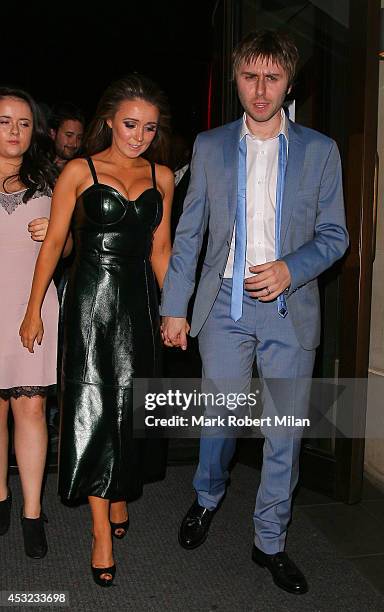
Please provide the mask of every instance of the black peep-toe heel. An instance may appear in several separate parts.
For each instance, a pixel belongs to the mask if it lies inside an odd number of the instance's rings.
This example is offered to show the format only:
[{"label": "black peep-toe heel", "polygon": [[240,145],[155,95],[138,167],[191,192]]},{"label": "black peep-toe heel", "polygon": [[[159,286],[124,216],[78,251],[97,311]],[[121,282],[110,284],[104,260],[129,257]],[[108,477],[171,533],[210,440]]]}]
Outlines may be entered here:
[{"label": "black peep-toe heel", "polygon": [[[96,568],[91,565],[91,569],[93,578],[96,584],[102,587],[107,587],[111,586],[116,572],[116,564],[107,568]],[[109,579],[100,577],[105,574],[108,574],[112,577]]]},{"label": "black peep-toe heel", "polygon": [[[121,539],[125,537],[127,533],[129,526],[129,518],[128,516],[127,520],[119,523],[115,523],[111,521],[110,522],[111,528],[111,532],[114,537],[118,539]],[[118,534],[116,531],[122,529],[120,530],[124,530],[123,533]]]}]

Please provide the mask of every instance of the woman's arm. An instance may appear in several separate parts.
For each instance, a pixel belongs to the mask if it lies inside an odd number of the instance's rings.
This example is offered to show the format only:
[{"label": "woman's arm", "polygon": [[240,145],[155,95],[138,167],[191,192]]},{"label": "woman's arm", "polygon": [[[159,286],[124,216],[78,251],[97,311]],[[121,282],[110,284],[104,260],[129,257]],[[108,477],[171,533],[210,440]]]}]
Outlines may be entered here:
[{"label": "woman's arm", "polygon": [[43,325],[41,319],[41,308],[45,294],[67,239],[71,219],[76,200],[77,189],[83,170],[83,160],[73,160],[66,165],[57,182],[53,194],[52,199],[50,220],[46,236],[42,244],[35,268],[30,296],[25,316],[19,332],[23,346],[32,352],[35,339],[41,345],[43,334]]},{"label": "woman's arm", "polygon": [[[46,216],[41,218],[37,218],[31,221],[28,225],[28,231],[30,232],[32,240],[40,242],[44,241],[47,233],[49,222],[49,220]],[[62,254],[61,255],[63,259],[69,256],[72,250],[73,246],[73,241],[71,233],[69,232]]]},{"label": "woman's arm", "polygon": [[69,232],[64,247],[62,254],[62,258],[66,258],[67,257],[71,254],[73,247],[73,240],[71,232]]},{"label": "woman's arm", "polygon": [[154,234],[151,258],[151,264],[160,288],[162,288],[165,275],[168,268],[171,252],[170,224],[171,216],[171,207],[174,189],[174,176],[171,170],[164,166],[157,166],[156,168],[158,185],[163,193],[163,216],[161,222],[156,230]]}]

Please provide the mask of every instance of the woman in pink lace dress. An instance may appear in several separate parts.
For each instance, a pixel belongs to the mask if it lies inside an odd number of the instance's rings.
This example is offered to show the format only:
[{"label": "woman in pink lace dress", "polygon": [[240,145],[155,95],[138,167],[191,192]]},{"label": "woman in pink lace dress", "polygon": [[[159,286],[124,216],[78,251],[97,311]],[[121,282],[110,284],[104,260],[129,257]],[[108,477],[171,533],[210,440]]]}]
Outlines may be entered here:
[{"label": "woman in pink lace dress", "polygon": [[33,354],[29,353],[22,347],[18,333],[28,299],[35,264],[46,229],[50,212],[51,191],[55,177],[55,171],[44,151],[48,151],[43,121],[38,107],[28,94],[22,91],[0,87],[0,338],[0,535],[4,535],[10,526],[11,492],[7,485],[8,431],[7,425],[8,411],[12,409],[15,427],[14,432],[15,450],[23,492],[23,505],[21,519],[26,554],[34,558],[41,558],[47,553],[47,546],[43,523],[45,519],[40,506],[41,488],[47,448],[47,429],[45,415],[47,388],[56,383],[56,354],[58,315],[58,303],[56,291],[52,282],[48,289],[44,304],[45,340],[44,345],[36,347]]}]

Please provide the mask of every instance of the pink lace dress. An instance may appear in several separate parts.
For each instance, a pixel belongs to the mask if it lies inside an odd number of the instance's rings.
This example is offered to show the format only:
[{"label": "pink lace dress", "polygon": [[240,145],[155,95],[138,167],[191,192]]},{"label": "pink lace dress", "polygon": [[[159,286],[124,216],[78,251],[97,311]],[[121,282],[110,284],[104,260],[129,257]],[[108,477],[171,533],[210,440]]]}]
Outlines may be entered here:
[{"label": "pink lace dress", "polygon": [[57,339],[58,317],[58,301],[55,287],[52,282],[47,291],[42,310],[42,316],[44,327],[44,336],[41,346],[35,345],[33,355],[22,346],[18,332],[25,313],[31,286],[35,264],[42,244],[32,240],[27,228],[29,222],[38,217],[49,217],[51,199],[49,194],[37,192],[25,204],[22,199],[26,189],[12,194],[0,193],[0,395],[3,399],[22,396],[46,395],[48,386],[56,384]]}]

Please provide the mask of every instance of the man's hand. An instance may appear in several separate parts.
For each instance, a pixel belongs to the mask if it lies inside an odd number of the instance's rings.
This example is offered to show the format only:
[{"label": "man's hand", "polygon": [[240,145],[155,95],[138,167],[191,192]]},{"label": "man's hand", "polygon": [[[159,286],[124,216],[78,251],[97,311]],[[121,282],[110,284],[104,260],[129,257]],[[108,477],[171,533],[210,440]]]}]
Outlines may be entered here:
[{"label": "man's hand", "polygon": [[278,260],[251,267],[248,269],[255,275],[246,279],[244,285],[249,294],[252,298],[256,298],[263,302],[268,302],[274,300],[290,286],[291,282],[291,276],[288,267],[285,262]]},{"label": "man's hand", "polygon": [[42,242],[45,238],[48,229],[49,219],[45,217],[37,218],[31,221],[28,225],[28,230],[30,233],[33,240]]},{"label": "man's hand", "polygon": [[161,333],[164,344],[168,347],[179,347],[183,350],[187,350],[187,337],[190,327],[186,319],[179,317],[166,317],[162,317]]}]

